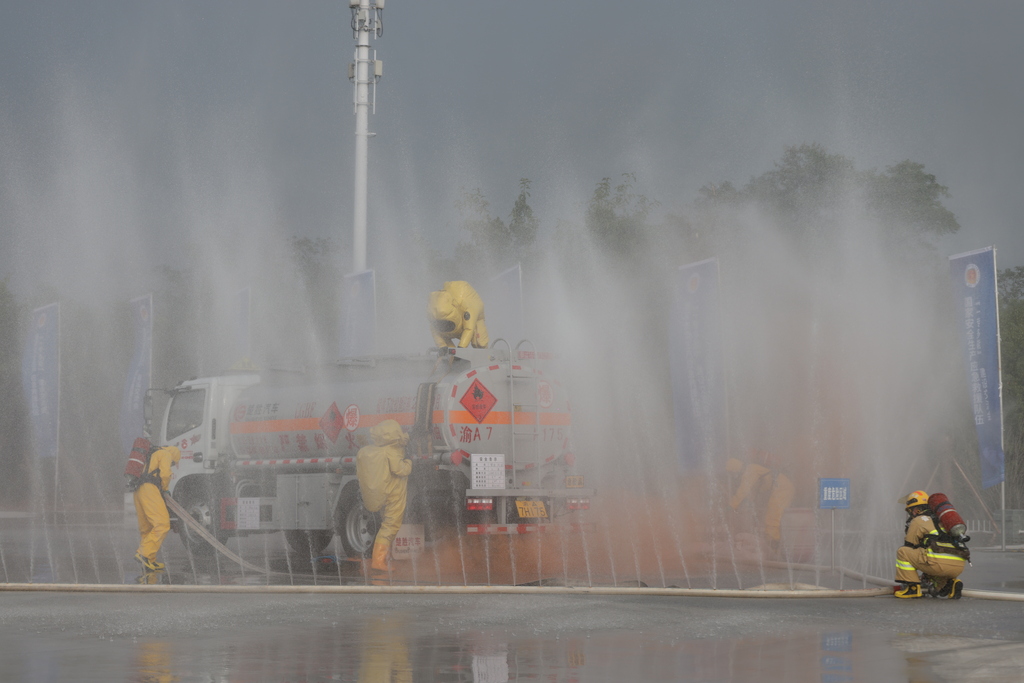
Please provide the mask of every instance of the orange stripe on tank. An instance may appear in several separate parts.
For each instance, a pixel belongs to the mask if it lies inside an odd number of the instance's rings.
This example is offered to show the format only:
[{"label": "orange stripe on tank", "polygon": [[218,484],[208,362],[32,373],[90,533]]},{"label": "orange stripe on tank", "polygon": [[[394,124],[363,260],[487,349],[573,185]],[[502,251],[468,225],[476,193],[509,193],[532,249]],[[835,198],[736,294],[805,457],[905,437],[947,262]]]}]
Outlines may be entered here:
[{"label": "orange stripe on tank", "polygon": [[[450,414],[450,423],[455,424],[510,424],[510,419],[508,411],[492,411],[479,423],[468,411],[458,411],[452,410]],[[567,413],[541,413],[539,423],[543,426],[567,426],[571,424],[571,415]],[[531,412],[515,412],[515,421],[517,425],[527,425],[534,424],[535,414]]]},{"label": "orange stripe on tank", "polygon": [[[297,418],[284,420],[269,420],[234,422],[230,423],[230,434],[278,433],[306,431],[321,431],[320,418]],[[414,413],[371,414],[364,414],[360,416],[358,428],[371,427],[387,419],[393,419],[403,426],[410,426],[414,424]]]},{"label": "orange stripe on tank", "polygon": [[238,422],[231,422],[230,427],[231,434],[247,434],[320,430],[319,418],[297,418],[282,420],[265,420]]}]

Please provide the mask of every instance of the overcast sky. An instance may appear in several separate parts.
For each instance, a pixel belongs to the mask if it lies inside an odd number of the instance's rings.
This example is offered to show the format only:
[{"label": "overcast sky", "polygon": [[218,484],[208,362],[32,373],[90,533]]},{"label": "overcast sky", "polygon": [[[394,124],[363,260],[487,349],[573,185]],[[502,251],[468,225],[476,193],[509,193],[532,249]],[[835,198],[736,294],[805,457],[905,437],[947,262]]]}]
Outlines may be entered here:
[{"label": "overcast sky", "polygon": [[[660,203],[660,212],[685,213],[701,185],[728,179],[739,185],[771,168],[786,146],[815,141],[854,160],[858,168],[884,168],[907,158],[919,162],[952,192],[946,202],[963,229],[939,245],[944,254],[996,245],[1000,267],[1024,265],[1024,132],[1024,3],[948,0],[832,2],[529,0],[387,0],[383,37],[373,43],[385,65],[371,126],[370,267],[384,240],[399,242],[419,231],[443,252],[459,239],[453,203],[464,190],[480,187],[498,215],[508,216],[522,176],[533,181],[533,204],[546,230],[560,219],[573,219],[600,178],[635,172],[639,190]],[[145,263],[176,258],[186,240],[215,233],[236,244],[268,227],[286,235],[331,236],[347,243],[351,232],[354,119],[346,70],[354,50],[347,3],[336,0],[157,2],[37,1],[4,3],[0,13],[0,275],[20,279],[37,273],[114,282],[126,259]]]}]

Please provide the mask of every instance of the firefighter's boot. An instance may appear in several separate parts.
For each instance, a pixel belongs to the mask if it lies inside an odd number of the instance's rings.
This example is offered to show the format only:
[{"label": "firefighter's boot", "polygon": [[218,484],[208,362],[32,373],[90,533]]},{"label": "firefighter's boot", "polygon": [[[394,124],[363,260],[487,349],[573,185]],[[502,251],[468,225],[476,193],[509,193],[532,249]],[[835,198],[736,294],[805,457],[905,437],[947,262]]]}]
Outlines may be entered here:
[{"label": "firefighter's boot", "polygon": [[380,543],[373,545],[373,552],[372,556],[371,569],[375,571],[386,572],[388,571],[388,557],[389,547],[387,544]]},{"label": "firefighter's boot", "polygon": [[923,597],[919,583],[908,583],[901,589],[899,589],[894,592],[895,597],[900,598],[919,598]]},{"label": "firefighter's boot", "polygon": [[134,559],[143,565],[144,570],[152,572],[160,571],[165,569],[165,564],[154,559],[148,558],[137,552]]},{"label": "firefighter's boot", "polygon": [[942,594],[950,599],[961,599],[963,588],[963,582],[958,579],[951,579],[944,588]]}]

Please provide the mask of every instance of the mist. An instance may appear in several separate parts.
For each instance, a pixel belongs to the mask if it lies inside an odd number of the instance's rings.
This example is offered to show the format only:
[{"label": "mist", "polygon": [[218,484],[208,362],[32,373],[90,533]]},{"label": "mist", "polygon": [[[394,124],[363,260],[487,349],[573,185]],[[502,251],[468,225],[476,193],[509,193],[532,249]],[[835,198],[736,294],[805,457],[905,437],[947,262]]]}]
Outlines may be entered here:
[{"label": "mist", "polygon": [[[632,18],[619,3],[527,3],[496,7],[452,2],[387,5],[384,36],[375,46],[386,65],[372,118],[369,261],[378,282],[378,351],[417,354],[432,345],[423,312],[427,294],[447,280],[481,281],[513,263],[469,263],[455,258],[467,238],[456,202],[479,187],[497,216],[507,217],[520,177],[532,180],[531,203],[540,219],[539,258],[524,268],[529,337],[559,354],[574,398],[575,437],[600,490],[641,502],[626,519],[650,526],[667,519],[673,537],[685,537],[684,517],[671,512],[685,482],[677,475],[667,358],[668,284],[672,268],[714,255],[721,265],[725,359],[734,452],[770,449],[796,473],[797,507],[813,508],[816,478],[835,475],[872,483],[862,492],[865,530],[891,527],[898,495],[919,486],[929,464],[955,449],[964,400],[943,284],[945,255],[997,243],[1002,266],[1024,263],[1020,194],[1012,189],[1020,155],[1021,82],[1005,65],[1019,63],[1020,7],[1004,6],[983,17],[954,3],[934,3],[926,15],[876,2],[858,9],[766,8],[747,2],[682,9],[675,3],[645,3]],[[254,363],[312,365],[332,358],[332,312],[312,303],[312,288],[339,289],[340,282],[307,283],[294,265],[294,237],[329,238],[337,249],[321,255],[339,276],[349,272],[352,187],[350,85],[344,80],[351,47],[347,8],[323,1],[283,7],[273,3],[220,3],[213,6],[51,3],[11,9],[2,34],[7,74],[0,103],[0,226],[5,244],[0,273],[27,308],[60,300],[68,306],[71,339],[68,447],[86,473],[74,495],[86,501],[120,459],[113,426],[129,346],[123,302],[157,290],[158,343],[178,340],[155,371],[162,386],[231,366],[225,320],[238,290],[254,288]],[[841,196],[820,241],[795,239],[789,227],[749,206],[716,217],[725,228],[699,247],[685,240],[673,216],[694,217],[700,188],[727,178],[739,186],[770,168],[786,146],[817,141],[868,169],[917,160],[952,190],[948,203],[963,229],[909,251],[866,215],[860,196]],[[644,238],[623,259],[586,227],[595,184],[633,172],[636,191],[653,201]],[[708,472],[692,505],[712,507],[710,534],[727,528],[722,472]],[[98,420],[85,404],[106,396]]]}]

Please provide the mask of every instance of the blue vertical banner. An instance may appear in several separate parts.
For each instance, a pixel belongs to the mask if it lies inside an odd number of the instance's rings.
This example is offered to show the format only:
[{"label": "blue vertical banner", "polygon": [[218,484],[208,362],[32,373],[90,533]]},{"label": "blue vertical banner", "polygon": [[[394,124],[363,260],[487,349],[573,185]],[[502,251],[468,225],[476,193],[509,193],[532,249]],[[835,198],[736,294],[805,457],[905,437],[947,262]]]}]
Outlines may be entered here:
[{"label": "blue vertical banner", "polygon": [[251,287],[246,287],[238,292],[235,296],[233,304],[233,350],[236,360],[251,358]]},{"label": "blue vertical banner", "polygon": [[131,319],[135,342],[134,349],[125,384],[120,417],[120,434],[124,454],[131,450],[134,439],[143,435],[144,427],[144,405],[146,393],[151,386],[153,337],[153,295],[150,294],[130,300]]},{"label": "blue vertical banner", "polygon": [[486,326],[491,340],[501,337],[514,346],[525,337],[523,307],[522,279],[520,263],[504,271],[490,280],[484,296]]},{"label": "blue vertical banner", "polygon": [[674,277],[672,311],[669,329],[670,369],[674,408],[676,443],[680,471],[709,470],[727,458],[727,417],[720,314],[719,266],[716,258],[678,267]]},{"label": "blue vertical banner", "polygon": [[342,327],[340,337],[340,357],[350,357],[373,354],[376,349],[376,319],[375,278],[374,271],[372,269],[344,276],[344,282]]},{"label": "blue vertical banner", "polygon": [[950,257],[950,271],[957,314],[957,322],[964,350],[972,411],[978,439],[982,486],[987,488],[1003,482],[1005,473],[1002,431],[1001,383],[995,249],[991,247]]},{"label": "blue vertical banner", "polygon": [[33,445],[37,458],[51,458],[56,461],[59,453],[60,369],[60,307],[58,302],[33,310],[23,361],[23,385],[29,405]]}]

